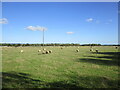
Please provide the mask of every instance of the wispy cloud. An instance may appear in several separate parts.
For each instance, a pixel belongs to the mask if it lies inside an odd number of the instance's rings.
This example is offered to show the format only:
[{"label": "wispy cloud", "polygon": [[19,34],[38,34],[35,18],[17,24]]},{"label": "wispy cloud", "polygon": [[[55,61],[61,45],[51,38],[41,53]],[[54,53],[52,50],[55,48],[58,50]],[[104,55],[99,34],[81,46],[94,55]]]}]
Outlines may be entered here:
[{"label": "wispy cloud", "polygon": [[114,20],[110,19],[104,24],[109,24],[113,22],[113,21]]},{"label": "wispy cloud", "polygon": [[109,18],[108,22],[112,22],[114,20],[110,19]]},{"label": "wispy cloud", "polygon": [[0,24],[7,24],[8,22],[9,21],[5,18],[1,18],[0,20]]},{"label": "wispy cloud", "polygon": [[33,31],[38,31],[36,30],[40,31],[47,30],[47,28],[46,27],[38,26],[28,26],[24,29],[32,30]]},{"label": "wispy cloud", "polygon": [[101,22],[98,20],[96,20],[97,25],[99,23]]},{"label": "wispy cloud", "polygon": [[85,20],[88,22],[92,22],[93,20],[93,18],[89,18]]},{"label": "wispy cloud", "polygon": [[73,34],[75,32],[65,32],[68,34]]}]

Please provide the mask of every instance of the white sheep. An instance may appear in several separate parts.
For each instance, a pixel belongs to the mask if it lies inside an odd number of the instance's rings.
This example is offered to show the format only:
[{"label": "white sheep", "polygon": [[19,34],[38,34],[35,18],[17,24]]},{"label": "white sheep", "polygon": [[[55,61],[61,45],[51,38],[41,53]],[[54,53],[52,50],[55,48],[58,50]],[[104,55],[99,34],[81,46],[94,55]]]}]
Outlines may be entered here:
[{"label": "white sheep", "polygon": [[79,52],[78,48],[76,51],[77,52]]},{"label": "white sheep", "polygon": [[46,54],[49,54],[49,51],[46,51]]},{"label": "white sheep", "polygon": [[44,51],[42,51],[42,54],[46,54],[46,52]]},{"label": "white sheep", "polygon": [[38,52],[41,52],[41,50],[38,50]]},{"label": "white sheep", "polygon": [[52,50],[49,50],[49,53],[52,53]]},{"label": "white sheep", "polygon": [[22,53],[23,53],[23,50],[19,51]]},{"label": "white sheep", "polygon": [[44,47],[43,50],[46,50]]}]

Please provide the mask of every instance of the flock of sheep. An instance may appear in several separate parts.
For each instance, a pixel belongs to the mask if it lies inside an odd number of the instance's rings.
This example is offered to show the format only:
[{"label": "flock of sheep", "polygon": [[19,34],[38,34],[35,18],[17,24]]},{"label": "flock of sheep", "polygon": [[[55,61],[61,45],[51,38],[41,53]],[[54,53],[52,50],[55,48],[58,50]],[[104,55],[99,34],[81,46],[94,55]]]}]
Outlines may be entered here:
[{"label": "flock of sheep", "polygon": [[42,50],[38,50],[38,52],[42,52],[42,55],[43,54],[47,54],[52,53],[52,50],[46,50],[44,47],[43,52]]},{"label": "flock of sheep", "polygon": [[[44,47],[43,50],[38,50],[38,53],[42,52],[40,53],[44,54],[47,54],[52,53],[52,50],[46,50]],[[23,50],[20,50],[20,53],[23,53]]]},{"label": "flock of sheep", "polygon": [[[52,50],[46,50],[44,47],[43,50],[38,50],[38,52],[41,52],[43,54],[47,54],[52,53]],[[90,52],[93,52],[94,51],[92,47],[90,47]],[[100,51],[97,49],[95,49],[95,52],[98,53]],[[23,53],[25,51],[22,50],[19,52]],[[76,52],[79,52],[79,49],[76,49]],[[117,49],[119,47],[114,47]],[[63,49],[63,47],[60,48]],[[78,48],[79,48],[79,47],[78,46]]]},{"label": "flock of sheep", "polygon": [[[94,51],[91,47],[90,50],[92,53]],[[100,50],[96,49],[95,52],[98,53],[99,51]],[[76,51],[77,52],[79,52],[78,48]]]}]

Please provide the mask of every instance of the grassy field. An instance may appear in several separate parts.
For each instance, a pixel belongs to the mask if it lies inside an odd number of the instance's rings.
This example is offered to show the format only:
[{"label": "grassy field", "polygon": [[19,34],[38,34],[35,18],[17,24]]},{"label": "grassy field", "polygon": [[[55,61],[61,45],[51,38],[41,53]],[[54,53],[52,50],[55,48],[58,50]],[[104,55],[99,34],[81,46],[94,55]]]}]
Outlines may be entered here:
[{"label": "grassy field", "polygon": [[[2,50],[2,62],[3,82],[3,88],[118,88],[118,81],[119,81],[118,77],[119,73],[118,68],[118,58],[119,54],[118,49],[114,49],[116,48],[112,46],[98,46],[100,47],[94,46],[93,49],[97,49],[101,52],[97,53],[89,51],[90,47],[86,46],[79,46],[79,48],[78,47],[66,47],[62,49],[59,48],[61,47],[44,47],[48,50],[54,51],[50,54],[44,54],[38,53],[38,50],[43,48],[39,47],[3,47]],[[24,52],[20,54],[20,50],[24,50]],[[79,52],[74,51],[78,48]]]}]

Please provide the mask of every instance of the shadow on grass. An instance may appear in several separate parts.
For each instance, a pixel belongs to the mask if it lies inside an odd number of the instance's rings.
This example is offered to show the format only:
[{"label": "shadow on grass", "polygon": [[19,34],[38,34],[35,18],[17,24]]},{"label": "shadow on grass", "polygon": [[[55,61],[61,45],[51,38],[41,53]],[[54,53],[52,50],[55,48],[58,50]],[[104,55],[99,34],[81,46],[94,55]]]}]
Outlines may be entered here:
[{"label": "shadow on grass", "polygon": [[82,87],[89,88],[112,88],[116,89],[120,88],[119,85],[120,85],[119,80],[120,79],[114,80],[112,78],[105,76],[85,76],[87,75],[82,76],[74,75],[75,76],[71,75],[68,75],[68,76],[71,80],[73,82],[77,85],[81,85]]},{"label": "shadow on grass", "polygon": [[35,88],[39,87],[40,83],[42,83],[42,81],[30,78],[30,75],[28,74],[23,73],[9,72],[3,72],[2,75],[2,84],[3,88],[13,88],[17,87],[18,88],[30,88],[28,87],[33,88],[34,87]]},{"label": "shadow on grass", "polygon": [[6,88],[83,88],[79,86],[74,85],[76,84],[66,83],[65,81],[51,82],[49,82],[51,83],[42,81],[40,80],[30,78],[32,77],[28,74],[23,73],[9,72],[3,72],[2,75],[2,83],[3,89]]},{"label": "shadow on grass", "polygon": [[[83,62],[87,62],[101,65],[108,65],[119,66],[120,64],[119,65],[120,61],[119,59],[120,55],[120,52],[101,52],[97,53],[93,52],[92,54],[95,56],[85,56],[88,58],[81,58],[78,60],[77,61]],[[103,54],[106,56],[100,56],[97,54]],[[106,60],[106,59],[110,59],[111,60]]]},{"label": "shadow on grass", "polygon": [[59,81],[49,82],[45,82],[40,80],[32,79],[29,74],[22,73],[10,72],[3,72],[3,78],[2,76],[3,82],[3,89],[8,88],[53,88],[62,89],[60,88],[67,90],[69,90],[69,88],[79,88],[77,89],[84,88],[118,88],[118,81],[116,80],[112,80],[108,77],[103,77],[105,76],[101,77],[88,76],[84,76],[72,75],[68,75],[66,76],[70,79],[67,81]]}]

